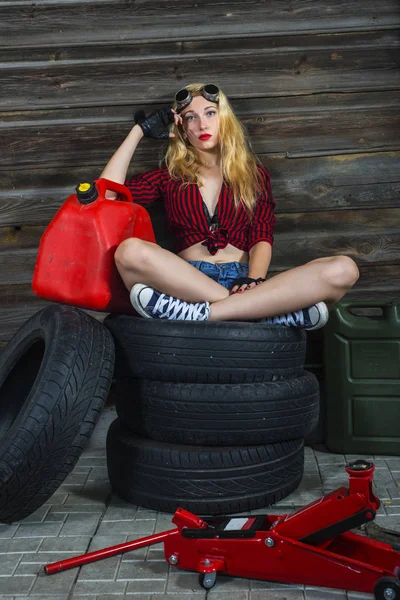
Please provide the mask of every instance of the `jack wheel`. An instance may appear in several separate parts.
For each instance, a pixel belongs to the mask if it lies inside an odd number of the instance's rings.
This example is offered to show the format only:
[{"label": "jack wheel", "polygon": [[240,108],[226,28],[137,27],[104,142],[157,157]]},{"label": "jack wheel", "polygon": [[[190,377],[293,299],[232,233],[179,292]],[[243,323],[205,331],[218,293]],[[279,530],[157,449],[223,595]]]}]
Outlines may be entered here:
[{"label": "jack wheel", "polygon": [[216,572],[213,572],[209,573],[200,573],[199,576],[199,582],[202,587],[207,590],[213,588],[216,582],[217,573]]},{"label": "jack wheel", "polygon": [[400,600],[400,582],[397,578],[386,576],[388,577],[383,577],[378,580],[374,588],[374,592],[375,600]]}]

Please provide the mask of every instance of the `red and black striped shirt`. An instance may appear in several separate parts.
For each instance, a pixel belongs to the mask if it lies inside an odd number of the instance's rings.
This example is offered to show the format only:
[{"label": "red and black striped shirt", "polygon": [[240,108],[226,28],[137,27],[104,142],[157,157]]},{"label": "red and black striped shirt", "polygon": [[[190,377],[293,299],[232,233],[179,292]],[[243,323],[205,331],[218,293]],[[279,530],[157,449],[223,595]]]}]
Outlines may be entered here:
[{"label": "red and black striped shirt", "polygon": [[201,241],[207,247],[211,255],[215,255],[219,249],[225,248],[228,243],[241,250],[248,252],[258,241],[265,241],[273,245],[273,234],[275,222],[274,210],[275,204],[272,194],[269,174],[265,167],[259,164],[265,185],[262,193],[258,195],[252,223],[241,203],[236,211],[231,188],[223,182],[221,188],[214,217],[211,219],[197,184],[191,184],[179,190],[181,183],[170,177],[167,167],[161,168],[138,174],[129,179],[125,183],[132,193],[133,200],[144,207],[157,200],[162,200],[165,206],[169,227],[175,238],[175,250],[177,254]]}]

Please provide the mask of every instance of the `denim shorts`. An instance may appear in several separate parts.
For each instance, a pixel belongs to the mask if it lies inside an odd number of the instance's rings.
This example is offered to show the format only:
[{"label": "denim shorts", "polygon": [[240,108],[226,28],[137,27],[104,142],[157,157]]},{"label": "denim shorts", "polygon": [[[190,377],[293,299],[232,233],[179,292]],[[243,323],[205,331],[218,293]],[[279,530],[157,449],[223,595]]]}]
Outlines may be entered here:
[{"label": "denim shorts", "polygon": [[248,264],[237,262],[219,263],[215,264],[205,261],[187,261],[200,271],[216,281],[229,290],[233,286],[233,282],[240,277],[248,277]]}]

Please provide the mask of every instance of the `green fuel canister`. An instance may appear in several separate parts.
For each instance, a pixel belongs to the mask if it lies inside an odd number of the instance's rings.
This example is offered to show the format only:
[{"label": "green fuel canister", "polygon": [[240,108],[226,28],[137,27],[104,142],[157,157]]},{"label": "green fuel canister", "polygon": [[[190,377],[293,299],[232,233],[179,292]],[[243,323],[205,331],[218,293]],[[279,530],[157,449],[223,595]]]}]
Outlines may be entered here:
[{"label": "green fuel canister", "polygon": [[329,321],[324,329],[324,361],[326,400],[326,446],[333,452],[369,455],[400,455],[400,303],[377,303],[369,301],[344,301],[338,303],[331,309]]}]

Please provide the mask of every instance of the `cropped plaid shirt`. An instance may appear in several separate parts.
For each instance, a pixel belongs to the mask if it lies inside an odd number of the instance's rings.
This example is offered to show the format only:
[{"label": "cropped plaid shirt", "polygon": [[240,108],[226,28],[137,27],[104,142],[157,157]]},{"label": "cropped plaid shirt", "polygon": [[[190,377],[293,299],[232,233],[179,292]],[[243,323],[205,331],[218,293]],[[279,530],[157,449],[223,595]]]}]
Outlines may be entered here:
[{"label": "cropped plaid shirt", "polygon": [[274,211],[275,203],[272,194],[269,174],[265,167],[259,164],[264,179],[264,189],[257,199],[252,223],[242,205],[236,210],[231,189],[223,181],[214,215],[210,216],[197,184],[190,184],[185,188],[180,189],[181,182],[170,177],[167,167],[160,168],[137,174],[124,182],[132,193],[133,201],[145,207],[155,201],[160,200],[164,202],[168,223],[175,240],[175,250],[177,254],[187,248],[201,242],[208,250],[210,254],[214,255],[229,244],[248,253],[257,242],[266,241],[272,246],[275,221]]}]

